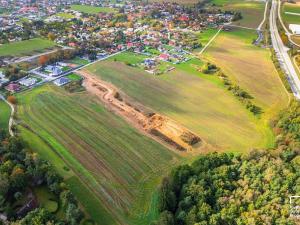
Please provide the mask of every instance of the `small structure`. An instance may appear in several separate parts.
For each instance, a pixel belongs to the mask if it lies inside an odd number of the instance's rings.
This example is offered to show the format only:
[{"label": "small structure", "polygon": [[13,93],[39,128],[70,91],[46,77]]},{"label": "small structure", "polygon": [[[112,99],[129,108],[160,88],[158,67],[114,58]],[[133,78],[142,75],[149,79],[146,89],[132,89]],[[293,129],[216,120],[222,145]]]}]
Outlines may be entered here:
[{"label": "small structure", "polygon": [[70,80],[69,79],[65,77],[62,77],[58,79],[53,82],[54,84],[58,86],[62,86],[70,82]]},{"label": "small structure", "polygon": [[292,33],[296,35],[300,35],[300,25],[298,24],[291,24],[290,23],[289,28],[292,32]]},{"label": "small structure", "polygon": [[8,91],[11,92],[15,93],[14,92],[20,91],[20,85],[15,83],[11,83],[9,84],[4,88]]},{"label": "small structure", "polygon": [[5,75],[0,71],[0,87],[8,82],[10,81],[6,78],[5,79]]},{"label": "small structure", "polygon": [[34,85],[37,81],[37,79],[35,78],[26,78],[21,80],[20,79],[19,84],[20,84],[27,87]]}]

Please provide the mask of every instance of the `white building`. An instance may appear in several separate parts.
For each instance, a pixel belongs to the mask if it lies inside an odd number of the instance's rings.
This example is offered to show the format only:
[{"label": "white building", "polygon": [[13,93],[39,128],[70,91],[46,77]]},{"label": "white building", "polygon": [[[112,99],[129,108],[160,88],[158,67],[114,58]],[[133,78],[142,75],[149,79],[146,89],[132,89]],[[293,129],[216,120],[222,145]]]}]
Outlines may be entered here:
[{"label": "white building", "polygon": [[35,78],[25,78],[27,79],[23,79],[19,81],[19,85],[20,84],[27,87],[34,85],[37,81],[37,79]]},{"label": "white building", "polygon": [[292,33],[296,35],[300,35],[300,24],[291,24],[290,23],[289,28],[292,32]]}]

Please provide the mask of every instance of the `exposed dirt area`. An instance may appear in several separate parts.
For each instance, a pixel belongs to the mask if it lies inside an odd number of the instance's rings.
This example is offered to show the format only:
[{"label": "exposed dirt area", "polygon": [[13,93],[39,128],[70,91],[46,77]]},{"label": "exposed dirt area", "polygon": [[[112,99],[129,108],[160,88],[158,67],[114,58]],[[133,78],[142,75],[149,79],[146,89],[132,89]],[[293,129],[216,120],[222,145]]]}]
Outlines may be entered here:
[{"label": "exposed dirt area", "polygon": [[146,108],[128,101],[128,97],[118,91],[113,85],[102,80],[90,73],[84,70],[82,70],[77,72],[84,77],[83,85],[87,91],[96,96],[102,101],[109,110],[114,112],[126,119],[132,125],[144,133],[163,144],[174,147],[178,150],[183,151],[193,151],[203,146],[203,142],[200,137],[193,133],[189,130],[171,119],[153,112]]}]

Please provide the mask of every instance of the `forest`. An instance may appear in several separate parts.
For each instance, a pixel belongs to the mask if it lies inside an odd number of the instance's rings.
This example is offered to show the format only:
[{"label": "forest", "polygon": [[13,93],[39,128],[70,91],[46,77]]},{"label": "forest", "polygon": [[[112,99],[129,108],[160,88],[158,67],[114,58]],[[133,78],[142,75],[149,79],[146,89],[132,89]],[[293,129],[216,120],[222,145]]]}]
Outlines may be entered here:
[{"label": "forest", "polygon": [[186,165],[180,166],[172,171],[169,176],[164,178],[159,189],[159,204],[160,218],[152,225],[175,225],[173,224],[186,225],[195,224],[199,225],[236,224],[240,225],[245,224],[297,224],[296,218],[291,216],[291,212],[289,196],[300,194],[300,105],[297,101],[291,103],[290,107],[284,111],[271,123],[276,137],[276,147],[273,149],[255,149],[246,154],[214,153],[200,156],[197,160],[190,165]]},{"label": "forest", "polygon": [[[77,201],[62,179],[48,162],[42,159],[34,152],[26,148],[21,139],[14,137],[8,137],[5,131],[0,130],[0,218],[0,224],[5,224],[8,222],[13,225],[41,225],[45,224],[49,225],[53,224],[60,225],[75,225],[80,223],[84,216],[79,206]],[[37,190],[46,190],[41,194],[44,196],[37,196]],[[52,196],[53,199],[45,201],[46,195]]]}]

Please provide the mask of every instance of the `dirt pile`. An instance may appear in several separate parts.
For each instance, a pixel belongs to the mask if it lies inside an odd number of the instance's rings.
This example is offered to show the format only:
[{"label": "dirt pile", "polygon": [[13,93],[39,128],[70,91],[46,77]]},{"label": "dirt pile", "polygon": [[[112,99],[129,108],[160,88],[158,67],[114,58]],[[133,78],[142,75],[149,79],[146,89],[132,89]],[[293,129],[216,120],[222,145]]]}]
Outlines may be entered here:
[{"label": "dirt pile", "polygon": [[192,151],[194,146],[202,143],[201,138],[184,127],[176,122],[164,116],[154,113],[150,113],[146,110],[140,105],[138,106],[128,101],[126,96],[124,96],[112,85],[99,79],[99,78],[85,71],[79,71],[80,74],[85,78],[83,84],[87,91],[99,97],[100,100],[112,111],[120,115],[134,126],[149,135],[153,138],[162,141],[170,146],[174,147],[178,150],[183,151]]}]

